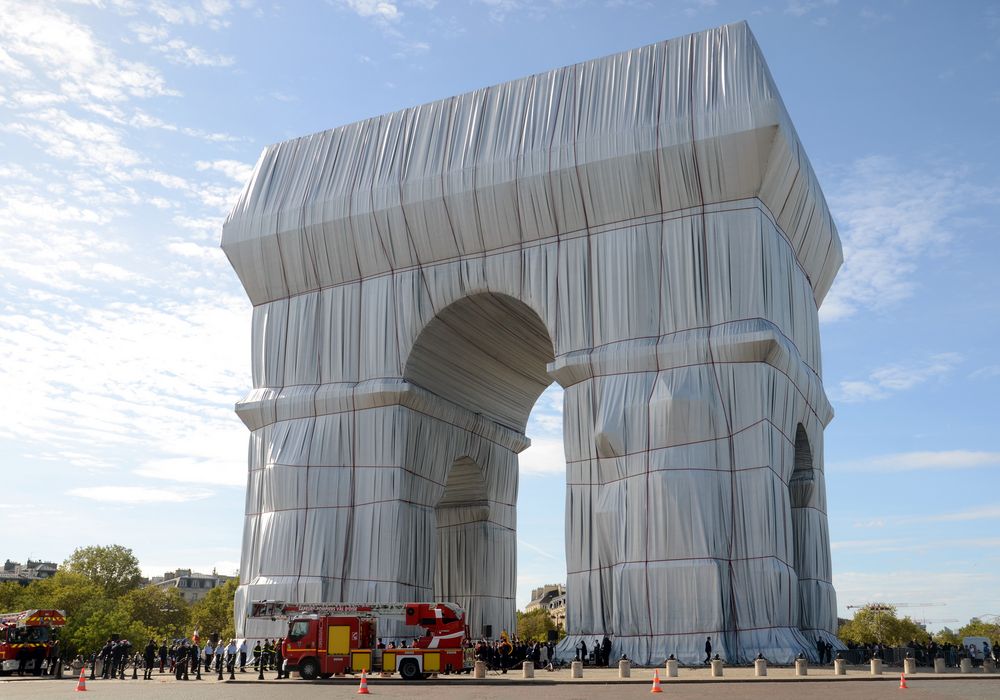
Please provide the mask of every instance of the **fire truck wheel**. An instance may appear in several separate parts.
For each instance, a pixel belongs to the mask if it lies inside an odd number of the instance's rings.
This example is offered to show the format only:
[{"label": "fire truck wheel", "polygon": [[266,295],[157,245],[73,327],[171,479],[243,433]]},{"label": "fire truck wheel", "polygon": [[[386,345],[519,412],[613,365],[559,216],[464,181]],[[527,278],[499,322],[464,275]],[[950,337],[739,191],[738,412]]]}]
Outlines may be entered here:
[{"label": "fire truck wheel", "polygon": [[421,676],[419,665],[415,659],[405,659],[400,662],[399,671],[401,678],[408,681],[415,680]]},{"label": "fire truck wheel", "polygon": [[319,674],[319,665],[317,659],[309,658],[300,662],[299,667],[299,673],[302,679],[309,680],[315,680]]}]

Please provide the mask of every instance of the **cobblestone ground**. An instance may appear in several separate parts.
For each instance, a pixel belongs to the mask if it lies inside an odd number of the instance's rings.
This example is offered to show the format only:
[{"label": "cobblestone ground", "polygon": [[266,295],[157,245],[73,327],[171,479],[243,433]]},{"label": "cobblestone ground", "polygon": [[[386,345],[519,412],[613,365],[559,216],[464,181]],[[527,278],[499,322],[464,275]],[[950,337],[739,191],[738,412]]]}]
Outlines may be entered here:
[{"label": "cobblestone ground", "polygon": [[[728,668],[723,679],[712,679],[706,669],[682,669],[679,679],[662,679],[663,697],[691,699],[807,700],[889,698],[911,697],[932,700],[997,700],[1000,696],[1000,676],[919,673],[907,678],[908,690],[899,690],[899,671],[887,670],[884,676],[871,678],[866,668],[852,668],[846,677],[834,677],[831,669],[810,669],[807,678],[796,678],[792,669],[771,668],[766,679],[754,679],[752,669]],[[538,698],[542,700],[643,697],[650,695],[652,669],[634,669],[630,680],[619,680],[615,670],[587,670],[583,680],[571,680],[568,671],[539,672],[535,679],[522,679],[519,672],[503,676],[491,674],[484,683],[464,676],[410,683],[376,677],[369,680],[370,695],[407,700]],[[257,698],[345,698],[358,696],[358,679],[351,678],[309,683],[296,679],[275,681],[271,672],[267,681],[259,682],[254,674],[237,674],[237,681],[217,681],[214,675],[201,681],[178,682],[168,675],[155,675],[153,681],[87,681],[87,693],[101,697],[175,700],[201,698],[250,700]],[[61,680],[0,678],[0,698],[65,698],[75,694],[76,680]]]}]

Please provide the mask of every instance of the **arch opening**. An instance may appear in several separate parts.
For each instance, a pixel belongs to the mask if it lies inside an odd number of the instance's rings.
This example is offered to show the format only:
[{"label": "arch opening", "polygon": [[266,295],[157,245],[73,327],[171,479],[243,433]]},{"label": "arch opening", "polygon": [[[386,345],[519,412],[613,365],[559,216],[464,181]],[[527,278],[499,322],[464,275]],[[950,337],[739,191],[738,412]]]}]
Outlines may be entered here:
[{"label": "arch opening", "polygon": [[[793,559],[791,563],[798,581],[803,575],[811,554],[807,550],[810,541],[807,534],[808,520],[804,511],[810,505],[815,487],[815,474],[811,448],[807,433],[801,423],[797,425],[794,447],[794,455],[793,470],[788,483],[791,512],[791,531],[793,546]],[[801,611],[797,611],[800,627],[803,619]]]},{"label": "arch opening", "polygon": [[553,381],[547,372],[547,364],[554,360],[553,344],[544,323],[529,306],[509,296],[492,293],[477,293],[455,302],[444,309],[422,330],[409,354],[404,373],[407,380],[469,410],[483,415],[499,424],[523,433],[530,412],[539,396]]},{"label": "arch opening", "polygon": [[[492,293],[478,293],[456,301],[437,314],[419,334],[409,354],[404,373],[406,381],[522,436],[533,408],[542,392],[553,383],[546,366],[554,359],[553,345],[545,324],[533,309],[513,297]],[[446,458],[453,461],[445,467],[444,487],[435,508],[434,597],[453,601],[465,607],[472,635],[498,634],[503,628],[513,632],[517,562],[516,509],[518,490],[518,447],[504,446],[468,433]]]}]

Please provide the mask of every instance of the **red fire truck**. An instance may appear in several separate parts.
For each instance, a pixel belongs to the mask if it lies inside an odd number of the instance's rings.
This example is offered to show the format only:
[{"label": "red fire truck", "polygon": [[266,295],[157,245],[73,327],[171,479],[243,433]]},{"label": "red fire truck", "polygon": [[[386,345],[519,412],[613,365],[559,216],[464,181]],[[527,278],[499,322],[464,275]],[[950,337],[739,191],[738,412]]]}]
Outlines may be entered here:
[{"label": "red fire truck", "polygon": [[[282,644],[282,657],[287,661],[289,670],[297,670],[303,679],[326,678],[339,674],[362,671],[390,673],[397,672],[406,680],[429,677],[431,673],[469,673],[473,662],[472,650],[466,646],[467,631],[464,612],[459,606],[449,603],[290,603],[278,601],[261,601],[253,604],[251,616],[288,619],[288,633]],[[411,645],[378,649],[379,620],[384,618],[402,618],[405,625],[423,627],[424,634],[416,638]]]},{"label": "red fire truck", "polygon": [[66,624],[65,612],[57,610],[29,610],[20,612],[0,614],[0,674],[18,670],[23,658],[25,662],[24,670],[40,669],[43,660],[48,657],[56,637],[56,629]]}]

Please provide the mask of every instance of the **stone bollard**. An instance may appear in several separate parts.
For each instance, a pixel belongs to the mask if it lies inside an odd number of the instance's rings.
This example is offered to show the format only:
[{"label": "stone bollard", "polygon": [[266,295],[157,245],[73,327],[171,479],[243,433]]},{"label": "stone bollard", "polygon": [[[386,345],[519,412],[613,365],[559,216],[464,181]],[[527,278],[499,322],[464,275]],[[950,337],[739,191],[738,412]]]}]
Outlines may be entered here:
[{"label": "stone bollard", "polygon": [[870,664],[870,675],[882,675],[882,663],[881,659],[876,658],[872,658]]},{"label": "stone bollard", "polygon": [[795,659],[795,676],[807,676],[808,672],[808,660],[801,656]]},{"label": "stone bollard", "polygon": [[995,673],[995,663],[992,658],[988,658],[984,660],[982,669],[984,673]]},{"label": "stone bollard", "polygon": [[583,663],[580,661],[573,661],[571,665],[571,678],[583,678]]},{"label": "stone bollard", "polygon": [[473,677],[477,679],[486,679],[486,662],[477,660],[474,664],[474,668]]},{"label": "stone bollard", "polygon": [[767,677],[767,660],[759,656],[754,663],[754,672],[756,677]]},{"label": "stone bollard", "polygon": [[621,679],[630,678],[630,661],[627,659],[620,659],[618,665],[618,677]]},{"label": "stone bollard", "polygon": [[837,658],[834,662],[834,671],[835,675],[846,675],[847,670],[846,667],[846,660],[842,658]]},{"label": "stone bollard", "polygon": [[533,661],[525,661],[522,665],[522,678],[534,678],[534,673],[535,669]]},{"label": "stone bollard", "polygon": [[972,667],[971,660],[967,657],[961,659],[960,664],[960,673],[972,673]]},{"label": "stone bollard", "polygon": [[946,673],[946,668],[945,659],[939,656],[934,659],[934,673]]},{"label": "stone bollard", "polygon": [[917,672],[917,668],[916,659],[907,656],[904,660],[904,669],[903,671],[905,675],[912,675]]},{"label": "stone bollard", "polygon": [[667,677],[678,677],[678,662],[672,655],[666,662],[666,667]]},{"label": "stone bollard", "polygon": [[711,664],[711,677],[723,677],[723,661],[716,654],[716,658],[712,659]]}]

